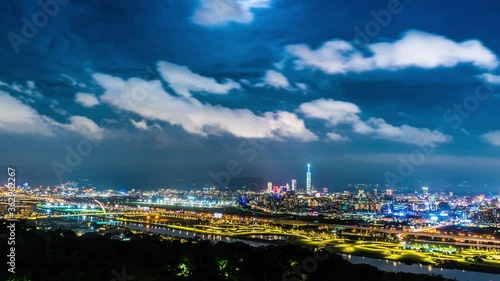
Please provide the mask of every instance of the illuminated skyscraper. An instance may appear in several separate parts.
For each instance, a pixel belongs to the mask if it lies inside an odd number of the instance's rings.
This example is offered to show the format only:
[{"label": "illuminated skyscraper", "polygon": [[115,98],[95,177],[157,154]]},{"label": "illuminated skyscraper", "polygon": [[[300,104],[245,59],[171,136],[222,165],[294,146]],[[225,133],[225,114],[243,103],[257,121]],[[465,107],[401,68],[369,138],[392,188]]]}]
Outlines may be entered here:
[{"label": "illuminated skyscraper", "polygon": [[269,193],[273,192],[273,189],[272,182],[268,182],[267,185],[267,192]]},{"label": "illuminated skyscraper", "polygon": [[291,188],[292,191],[296,192],[297,186],[297,181],[296,179],[292,179],[292,183]]},{"label": "illuminated skyscraper", "polygon": [[428,192],[429,188],[427,187],[422,187],[422,190],[424,195],[428,195]]},{"label": "illuminated skyscraper", "polygon": [[307,194],[311,194],[312,192],[312,178],[310,168],[310,164],[308,164],[307,167],[308,167],[306,175],[306,192]]}]

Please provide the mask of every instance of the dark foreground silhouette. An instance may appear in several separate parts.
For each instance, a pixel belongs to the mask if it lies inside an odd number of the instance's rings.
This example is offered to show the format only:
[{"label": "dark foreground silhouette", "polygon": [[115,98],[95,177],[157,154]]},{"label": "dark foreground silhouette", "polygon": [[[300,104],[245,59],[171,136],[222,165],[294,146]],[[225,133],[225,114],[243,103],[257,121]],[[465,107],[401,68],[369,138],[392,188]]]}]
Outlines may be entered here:
[{"label": "dark foreground silhouette", "polygon": [[[449,280],[438,276],[386,272],[369,265],[353,265],[338,255],[324,250],[315,252],[301,247],[289,245],[263,247],[259,248],[240,243],[219,243],[214,245],[207,241],[195,239],[165,239],[156,235],[127,233],[131,241],[121,241],[110,235],[89,234],[78,237],[73,231],[41,231],[30,228],[23,227],[16,230],[16,249],[15,274],[9,273],[5,264],[0,276],[0,280],[63,281],[98,281],[195,280],[199,281],[236,280],[243,281],[326,280],[365,281],[428,281]],[[6,240],[2,239],[2,254],[8,250]],[[1,254],[6,261],[7,255]]]}]

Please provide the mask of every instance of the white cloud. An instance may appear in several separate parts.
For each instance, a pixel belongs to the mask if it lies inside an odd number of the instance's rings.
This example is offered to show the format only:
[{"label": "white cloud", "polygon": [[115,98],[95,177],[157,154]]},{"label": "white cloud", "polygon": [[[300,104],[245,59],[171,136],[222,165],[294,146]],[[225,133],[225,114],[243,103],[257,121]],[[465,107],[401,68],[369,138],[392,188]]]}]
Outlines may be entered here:
[{"label": "white cloud", "polygon": [[295,83],[295,84],[298,90],[300,90],[305,93],[309,92],[308,91],[308,87],[307,84],[298,82]]},{"label": "white cloud", "polygon": [[487,82],[491,84],[500,85],[500,75],[495,75],[489,73],[485,73],[480,75],[480,77],[484,79]]},{"label": "white cloud", "polygon": [[492,131],[482,135],[481,138],[485,141],[491,144],[496,146],[500,146],[500,130],[496,130],[498,131]]},{"label": "white cloud", "polygon": [[207,26],[223,26],[230,22],[245,23],[247,24],[253,21],[254,15],[251,9],[262,8],[270,8],[271,0],[201,0],[201,4],[194,14],[193,21],[197,24]]},{"label": "white cloud", "polygon": [[262,79],[262,82],[255,84],[255,87],[268,87],[278,89],[284,89],[290,91],[300,91],[307,94],[308,87],[305,83],[295,82],[293,87],[292,85],[286,76],[279,72],[274,70],[268,70]]},{"label": "white cloud", "polygon": [[61,128],[67,131],[79,134],[91,140],[102,140],[104,131],[95,122],[88,118],[83,116],[70,116],[69,119],[70,123],[66,124],[62,124],[55,121],[51,119],[47,119],[47,122],[51,125],[56,128]]},{"label": "white cloud", "polygon": [[268,70],[263,78],[263,82],[261,83],[256,84],[256,86],[261,87],[267,86],[279,89],[280,88],[290,90],[291,88],[290,84],[287,78],[281,73],[274,70]]},{"label": "white cloud", "polygon": [[307,44],[288,45],[286,49],[295,61],[297,68],[309,67],[314,69],[318,69],[330,74],[342,74],[350,72],[362,72],[380,69],[393,70],[414,67],[428,69],[440,67],[452,67],[462,63],[468,63],[480,68],[493,69],[498,66],[498,60],[495,54],[484,46],[477,40],[469,40],[461,42],[456,42],[442,36],[414,30],[406,32],[398,41],[375,43],[364,46],[371,54],[367,55],[362,51],[349,42],[337,39],[326,42],[316,50],[311,49]]},{"label": "white cloud", "polygon": [[148,130],[149,128],[145,120],[140,121],[136,121],[131,118],[129,119],[132,125],[136,128],[140,130]]},{"label": "white cloud", "polygon": [[380,118],[369,118],[366,122],[360,121],[354,125],[355,132],[362,134],[372,135],[375,138],[383,139],[396,142],[420,145],[429,145],[434,146],[440,143],[446,143],[452,140],[451,136],[445,135],[438,131],[425,128],[417,128],[404,124],[400,126],[396,126],[386,123],[386,121]]},{"label": "white cloud", "polygon": [[339,134],[331,132],[329,132],[328,134],[327,132],[327,136],[331,141],[338,142],[346,142],[352,140],[349,137],[343,136]]},{"label": "white cloud", "polygon": [[280,140],[284,138],[292,138],[304,141],[318,140],[316,136],[305,127],[303,120],[299,119],[296,114],[282,111],[274,112],[268,112],[258,115],[247,109],[232,109],[220,106],[203,103],[194,98],[175,96],[166,92],[159,81],[146,81],[136,78],[131,78],[125,81],[119,78],[102,74],[94,74],[94,78],[100,86],[105,89],[105,93],[100,97],[102,101],[120,109],[133,112],[149,120],[158,120],[182,127],[187,132],[203,136],[218,135],[225,133],[244,138],[272,138]]},{"label": "white cloud", "polygon": [[48,136],[52,136],[53,132],[50,126],[45,121],[44,123],[45,118],[37,113],[33,108],[23,103],[17,99],[2,91],[0,91],[0,131],[18,134],[38,134]]},{"label": "white cloud", "polygon": [[38,98],[42,98],[43,96],[37,89],[35,84],[33,81],[27,80],[29,81],[26,81],[25,85],[16,82],[9,84],[5,82],[1,81],[0,82],[0,86],[4,86],[11,90],[28,95],[28,96]]},{"label": "white cloud", "polygon": [[75,102],[83,106],[88,108],[93,107],[99,104],[99,100],[97,98],[94,94],[86,93],[82,93],[80,92],[76,94],[75,98]]},{"label": "white cloud", "polygon": [[240,89],[242,85],[230,79],[226,79],[224,83],[219,83],[213,78],[201,76],[201,75],[194,73],[186,67],[163,61],[158,63],[158,68],[162,77],[176,93],[182,96],[188,97],[192,96],[190,92],[206,92],[216,94],[225,94],[234,89]]},{"label": "white cloud", "polygon": [[58,122],[46,116],[39,114],[36,110],[13,97],[7,93],[0,91],[0,131],[8,133],[19,134],[33,134],[47,136],[56,136],[59,130],[80,134],[94,140],[102,138],[102,129],[90,119],[82,116],[73,116],[69,117],[70,123],[66,124]]},{"label": "white cloud", "polygon": [[[336,101],[331,99],[320,99],[301,104],[297,112],[303,113],[306,117],[327,120],[329,126],[349,125],[354,133],[362,135],[368,135],[374,138],[383,139],[396,142],[420,145],[429,145],[434,146],[440,143],[445,143],[451,141],[451,136],[445,135],[438,131],[425,128],[417,128],[404,124],[400,126],[396,126],[389,124],[384,120],[380,118],[370,118],[366,121],[361,120],[359,116],[361,112],[358,106],[352,103],[340,101]],[[334,133],[327,135],[332,141],[338,141],[341,137]]]},{"label": "white cloud", "polygon": [[59,75],[65,78],[70,82],[72,86],[76,86],[78,83],[77,81],[70,76],[66,74],[61,74]]},{"label": "white cloud", "polygon": [[361,111],[358,106],[352,103],[348,102],[338,101],[330,99],[318,99],[313,101],[301,104],[299,108],[299,112],[304,113],[306,117],[320,119],[328,120],[330,124],[334,126],[343,123],[353,123],[359,120],[358,115]]},{"label": "white cloud", "polygon": [[52,99],[49,106],[55,112],[60,115],[66,116],[70,114],[65,110],[59,107],[59,105],[60,105],[58,101],[54,99]]}]

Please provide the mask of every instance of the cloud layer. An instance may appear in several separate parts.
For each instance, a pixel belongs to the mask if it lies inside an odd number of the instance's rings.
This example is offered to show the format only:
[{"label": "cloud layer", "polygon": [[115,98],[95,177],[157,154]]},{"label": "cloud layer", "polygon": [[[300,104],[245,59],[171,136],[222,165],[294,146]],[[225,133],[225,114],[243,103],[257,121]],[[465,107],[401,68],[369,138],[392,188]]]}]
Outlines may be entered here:
[{"label": "cloud layer", "polygon": [[[359,116],[361,112],[360,108],[355,104],[348,102],[338,101],[330,99],[318,99],[313,101],[301,104],[297,112],[303,113],[306,117],[311,118],[326,120],[329,126],[336,127],[342,125],[347,125],[352,132],[361,135],[367,135],[377,139],[382,139],[395,142],[405,143],[419,145],[427,145],[434,146],[440,143],[445,143],[451,141],[451,136],[445,135],[438,131],[425,128],[417,128],[404,124],[400,126],[395,126],[387,123],[384,119],[378,118],[370,118],[364,122]],[[336,142],[349,140],[348,136],[343,136],[337,133],[332,132],[327,135],[329,139]]]},{"label": "cloud layer", "polygon": [[[105,93],[100,97],[102,101],[120,109],[135,113],[148,120],[158,120],[182,127],[187,132],[202,136],[229,134],[236,137],[249,138],[271,138],[281,140],[285,138],[291,138],[303,141],[312,141],[318,138],[306,128],[303,121],[294,113],[284,111],[266,112],[259,116],[247,109],[232,109],[220,106],[203,103],[196,99],[191,97],[171,95],[164,90],[160,81],[147,81],[137,78],[131,78],[127,80],[103,74],[94,74],[94,78],[100,86],[105,89]],[[186,88],[192,87],[186,84]]]},{"label": "cloud layer", "polygon": [[53,136],[53,129],[45,122],[46,118],[40,115],[31,107],[23,103],[5,92],[0,91],[0,131],[18,134],[36,134],[48,136]]},{"label": "cloud layer", "polygon": [[93,140],[102,139],[103,131],[95,122],[84,116],[69,116],[69,123],[60,123],[46,116],[40,114],[34,109],[5,92],[0,91],[0,131],[3,132],[18,134],[28,134],[41,135],[50,137],[55,136],[61,132],[69,132],[79,134]]},{"label": "cloud layer", "polygon": [[75,95],[75,102],[83,106],[88,108],[93,107],[99,104],[99,101],[95,95],[87,93],[82,93],[80,92]]},{"label": "cloud layer", "polygon": [[461,42],[456,42],[439,35],[414,30],[406,32],[399,40],[391,42],[374,43],[365,46],[363,50],[357,48],[352,43],[337,39],[326,42],[316,50],[311,49],[307,44],[301,44],[289,45],[285,48],[294,61],[297,68],[309,68],[318,69],[329,74],[344,74],[350,72],[362,72],[380,69],[385,70],[395,70],[412,67],[428,69],[440,67],[452,67],[462,63],[468,63],[480,68],[493,69],[498,66],[498,60],[495,54],[487,48],[478,40],[469,40]]},{"label": "cloud layer", "polygon": [[241,85],[238,83],[226,78],[224,83],[219,83],[213,78],[201,76],[201,75],[194,73],[186,67],[163,61],[158,63],[158,69],[162,77],[177,94],[186,97],[190,97],[192,92],[202,92],[216,94],[225,94],[234,89],[240,89]]},{"label": "cloud layer", "polygon": [[244,23],[246,24],[252,22],[254,18],[254,15],[251,9],[262,8],[269,8],[271,0],[201,0],[201,4],[194,14],[193,21],[197,24],[205,26],[222,26],[230,22]]},{"label": "cloud layer", "polygon": [[491,144],[496,146],[500,146],[500,130],[495,130],[497,131],[492,131],[482,135],[481,138],[485,141]]},{"label": "cloud layer", "polygon": [[289,80],[281,73],[274,70],[268,70],[263,78],[263,82],[257,84],[256,86],[261,87],[267,86],[272,88],[281,89],[279,88],[290,90],[291,88]]}]

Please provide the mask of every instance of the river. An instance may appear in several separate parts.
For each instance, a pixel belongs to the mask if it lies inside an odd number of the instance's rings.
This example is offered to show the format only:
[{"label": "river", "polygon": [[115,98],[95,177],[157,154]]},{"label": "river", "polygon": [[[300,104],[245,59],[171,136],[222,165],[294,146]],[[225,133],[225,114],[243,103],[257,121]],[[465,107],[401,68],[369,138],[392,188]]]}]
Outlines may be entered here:
[{"label": "river", "polygon": [[500,281],[500,275],[487,273],[475,272],[460,270],[438,268],[426,265],[416,264],[406,264],[399,262],[381,259],[370,258],[345,254],[341,254],[344,258],[354,264],[368,264],[376,267],[382,270],[397,272],[403,272],[421,274],[438,274],[450,279],[456,279],[460,281]]}]

